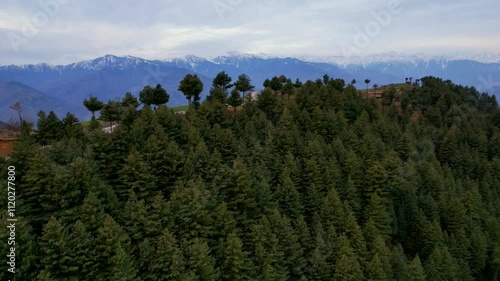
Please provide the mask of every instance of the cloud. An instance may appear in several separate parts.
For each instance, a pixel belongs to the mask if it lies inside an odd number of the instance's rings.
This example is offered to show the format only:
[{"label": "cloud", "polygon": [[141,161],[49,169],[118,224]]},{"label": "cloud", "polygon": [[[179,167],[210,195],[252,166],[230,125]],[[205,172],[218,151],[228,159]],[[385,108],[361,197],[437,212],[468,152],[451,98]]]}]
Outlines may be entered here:
[{"label": "cloud", "polygon": [[[380,26],[380,30],[373,36],[369,36],[369,43],[358,50],[359,54],[370,54],[380,52],[475,52],[497,52],[500,48],[500,37],[499,24],[500,3],[496,0],[471,1],[467,0],[447,0],[438,2],[427,0],[346,0],[340,1],[312,0],[196,0],[187,1],[152,0],[147,3],[127,0],[122,1],[100,0],[77,1],[73,0],[45,0],[33,1],[5,0],[0,10],[0,64],[49,62],[56,64],[94,58],[105,54],[130,55],[153,59],[158,59],[187,54],[203,56],[213,56],[233,50],[278,55],[342,55],[341,44],[354,44],[360,30],[365,33],[373,22],[377,23],[376,14],[387,10],[389,5],[395,1],[400,1],[401,13],[391,15],[389,24]],[[43,13],[47,15],[47,23],[37,29],[36,35],[29,37],[23,35],[27,25]],[[26,39],[14,50],[11,37],[16,36]],[[45,10],[50,3],[61,3],[55,10]]]}]

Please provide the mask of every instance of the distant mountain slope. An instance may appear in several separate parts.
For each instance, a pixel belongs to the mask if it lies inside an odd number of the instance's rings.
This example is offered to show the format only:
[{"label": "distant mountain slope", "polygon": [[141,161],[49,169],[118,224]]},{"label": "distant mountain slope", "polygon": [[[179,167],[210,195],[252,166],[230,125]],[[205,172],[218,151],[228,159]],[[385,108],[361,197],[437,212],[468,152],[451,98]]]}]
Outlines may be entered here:
[{"label": "distant mountain slope", "polygon": [[[302,80],[314,80],[320,78],[327,73],[331,77],[338,77],[347,80],[351,80],[354,76],[348,72],[332,64],[308,62],[294,58],[264,58],[257,56],[238,54],[226,56],[220,56],[210,60],[200,58],[193,56],[187,56],[181,59],[175,59],[171,61],[165,61],[168,63],[209,77],[213,77],[221,71],[225,71],[236,80],[237,76],[244,73],[250,77],[257,88],[262,88],[262,84],[265,79],[275,76],[284,75],[293,79],[298,78]],[[385,75],[389,77],[392,75]]]},{"label": "distant mountain slope", "polygon": [[[52,66],[45,64],[17,66],[6,66],[0,67],[0,78],[9,81],[18,81],[44,92],[51,96],[59,98],[69,103],[80,106],[83,99],[94,94],[104,101],[111,99],[120,98],[128,91],[137,94],[146,85],[154,85],[159,83],[168,90],[171,96],[170,106],[185,104],[185,100],[183,95],[177,91],[179,81],[190,71],[176,67],[160,61],[150,61],[132,57],[118,57],[109,55],[89,61],[85,61],[63,66]],[[206,77],[200,77],[207,84],[212,80]]]},{"label": "distant mountain slope", "polygon": [[84,108],[67,104],[67,103],[60,99],[49,96],[42,92],[24,84],[17,82],[10,82],[0,81],[0,120],[7,122],[13,117],[16,121],[18,117],[16,112],[8,107],[17,101],[26,106],[26,110],[22,113],[25,119],[36,121],[37,113],[41,110],[48,112],[52,110],[61,118],[65,116],[67,112],[71,112],[81,119],[85,119],[89,118],[89,113]]},{"label": "distant mountain slope", "polygon": [[[105,101],[122,97],[128,90],[136,95],[144,86],[159,83],[168,91],[171,97],[168,105],[173,107],[186,104],[185,98],[178,90],[179,81],[188,73],[195,73],[199,75],[204,84],[203,98],[207,95],[213,79],[218,72],[225,71],[236,81],[238,75],[245,73],[250,77],[257,90],[261,89],[264,79],[283,74],[293,79],[298,78],[302,80],[321,78],[325,74],[335,78],[341,78],[349,82],[355,78],[358,82],[357,87],[365,88],[363,81],[367,78],[371,80],[371,85],[376,84],[380,85],[404,82],[406,77],[419,78],[430,75],[452,80],[463,85],[476,87],[479,91],[494,94],[500,99],[500,63],[488,63],[464,59],[432,58],[413,56],[375,56],[365,61],[354,59],[349,64],[349,58],[334,57],[326,58],[306,58],[274,57],[236,53],[230,54],[209,59],[202,58],[191,55],[186,57],[168,60],[147,60],[131,56],[121,57],[108,55],[94,59],[66,65],[53,66],[45,64],[14,66],[0,66],[0,79],[4,81],[16,81],[39,91],[50,97],[54,97],[60,100],[60,107],[66,103],[74,105],[79,112],[83,112],[82,100],[93,94]],[[496,57],[485,57],[482,61],[494,61]],[[0,107],[4,108],[6,104],[0,102]],[[38,105],[29,104],[34,108]]]}]

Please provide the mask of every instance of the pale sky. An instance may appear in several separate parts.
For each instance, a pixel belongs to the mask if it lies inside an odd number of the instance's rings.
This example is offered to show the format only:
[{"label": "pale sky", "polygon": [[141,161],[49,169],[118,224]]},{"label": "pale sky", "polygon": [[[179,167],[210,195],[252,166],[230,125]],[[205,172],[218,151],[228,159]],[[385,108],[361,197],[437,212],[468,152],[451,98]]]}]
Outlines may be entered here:
[{"label": "pale sky", "polygon": [[472,55],[500,53],[500,0],[419,0],[245,0],[156,0],[144,1],[88,0],[84,1],[70,0],[2,0],[0,7],[0,65],[34,63],[66,64],[110,54],[121,56],[130,55],[148,59],[166,59],[191,54],[203,57],[212,57],[234,51],[282,56],[358,56],[390,52],[406,54],[420,53],[432,55]]}]

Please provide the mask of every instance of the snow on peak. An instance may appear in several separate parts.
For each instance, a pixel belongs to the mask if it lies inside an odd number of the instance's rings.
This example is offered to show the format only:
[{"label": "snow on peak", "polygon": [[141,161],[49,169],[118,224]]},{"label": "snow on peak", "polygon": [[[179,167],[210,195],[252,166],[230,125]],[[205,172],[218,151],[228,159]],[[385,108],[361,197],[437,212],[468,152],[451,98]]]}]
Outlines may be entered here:
[{"label": "snow on peak", "polygon": [[114,68],[122,70],[135,67],[140,64],[145,63],[149,63],[149,61],[140,58],[129,56],[120,57],[112,55],[107,55],[91,60],[87,60],[72,64],[66,66],[72,69],[97,70],[101,70],[107,68]]},{"label": "snow on peak", "polygon": [[279,56],[273,56],[262,53],[252,54],[254,53],[246,53],[235,51],[231,51],[229,52],[228,52],[224,55],[217,56],[212,58],[211,60],[216,63],[224,64],[225,63],[237,63],[241,61],[252,59],[267,59],[276,58]]}]

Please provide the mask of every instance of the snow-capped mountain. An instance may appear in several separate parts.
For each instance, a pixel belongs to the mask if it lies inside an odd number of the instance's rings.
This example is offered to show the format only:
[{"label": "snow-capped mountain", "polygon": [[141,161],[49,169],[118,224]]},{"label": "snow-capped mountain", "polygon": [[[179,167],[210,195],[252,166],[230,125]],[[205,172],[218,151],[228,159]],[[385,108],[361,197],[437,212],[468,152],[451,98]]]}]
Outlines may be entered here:
[{"label": "snow-capped mountain", "polygon": [[[60,99],[68,104],[82,107],[82,100],[92,94],[105,101],[122,97],[127,91],[136,94],[146,85],[162,84],[170,94],[169,106],[182,105],[186,103],[184,96],[177,90],[179,82],[187,73],[194,73],[201,77],[204,84],[203,97],[208,93],[212,80],[218,72],[225,71],[236,81],[238,74],[248,74],[257,89],[261,88],[264,80],[273,76],[284,75],[293,79],[298,78],[302,80],[315,80],[327,73],[330,77],[341,78],[349,82],[353,79],[361,81],[367,78],[380,85],[404,82],[406,77],[418,78],[430,75],[452,80],[457,83],[475,87],[480,91],[500,96],[500,55],[483,55],[475,60],[471,58],[443,57],[434,57],[422,55],[404,55],[392,53],[363,57],[318,57],[310,56],[297,58],[271,56],[263,54],[248,54],[233,52],[225,55],[209,58],[204,58],[192,55],[168,60],[148,60],[136,57],[107,55],[91,60],[55,66],[44,63],[33,65],[20,65],[0,66],[0,81],[21,83],[52,97]],[[78,116],[83,119],[88,116]]]},{"label": "snow-capped mountain", "polygon": [[438,61],[443,62],[467,60],[483,63],[500,63],[500,54],[492,54],[472,55],[468,56],[464,55],[457,56],[445,56],[443,55],[439,56],[424,54],[404,54],[393,52],[388,53],[376,54],[366,56],[301,56],[300,59],[312,62],[320,62],[329,63],[341,66],[358,65],[366,66],[373,63],[394,63],[419,64],[432,61]]},{"label": "snow-capped mountain", "polygon": [[140,58],[131,56],[119,57],[112,55],[105,55],[105,56],[91,60],[82,61],[68,65],[63,67],[65,69],[76,69],[93,70],[114,69],[123,70],[140,67],[145,64],[154,65],[155,63],[154,61],[150,61]]}]

